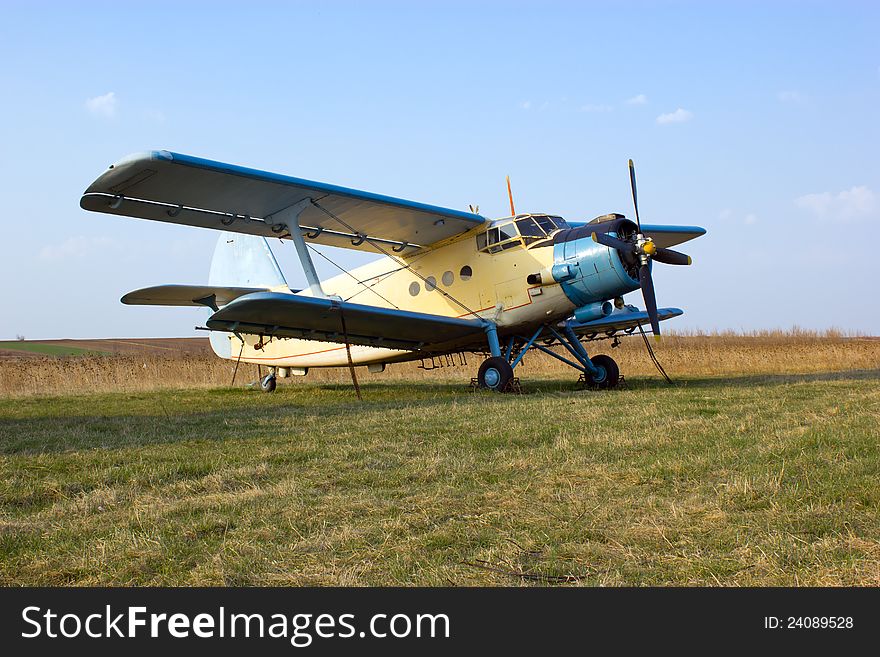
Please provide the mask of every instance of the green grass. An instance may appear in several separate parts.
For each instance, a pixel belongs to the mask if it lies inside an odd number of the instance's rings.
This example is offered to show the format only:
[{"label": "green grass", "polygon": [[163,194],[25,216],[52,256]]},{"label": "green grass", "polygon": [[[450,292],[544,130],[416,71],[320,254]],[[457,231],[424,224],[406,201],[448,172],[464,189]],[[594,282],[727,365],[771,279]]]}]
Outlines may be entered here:
[{"label": "green grass", "polygon": [[880,448],[880,370],[820,375],[685,379],[672,388],[654,379],[633,379],[628,390],[608,392],[575,391],[567,381],[527,381],[528,394],[515,396],[468,392],[465,386],[399,382],[364,385],[365,402],[359,404],[348,386],[290,384],[269,395],[241,388],[0,400],[0,584],[287,585],[483,585],[556,582],[561,578],[583,585],[759,585],[880,584]]},{"label": "green grass", "polygon": [[8,350],[29,352],[59,357],[68,356],[101,355],[107,355],[109,352],[100,351],[69,346],[48,344],[26,341],[0,341],[0,350]]}]

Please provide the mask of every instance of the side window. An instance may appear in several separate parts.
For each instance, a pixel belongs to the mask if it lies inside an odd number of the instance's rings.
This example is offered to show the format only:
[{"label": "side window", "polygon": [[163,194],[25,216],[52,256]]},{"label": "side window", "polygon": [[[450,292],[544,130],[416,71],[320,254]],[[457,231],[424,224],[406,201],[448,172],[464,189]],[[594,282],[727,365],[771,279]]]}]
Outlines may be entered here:
[{"label": "side window", "polygon": [[509,222],[503,225],[491,227],[488,231],[477,236],[477,248],[482,251],[493,253],[515,246],[521,245],[521,240],[513,222]]},{"label": "side window", "polygon": [[468,265],[464,265],[460,270],[459,275],[460,280],[465,281],[470,280],[473,274],[472,268]]}]

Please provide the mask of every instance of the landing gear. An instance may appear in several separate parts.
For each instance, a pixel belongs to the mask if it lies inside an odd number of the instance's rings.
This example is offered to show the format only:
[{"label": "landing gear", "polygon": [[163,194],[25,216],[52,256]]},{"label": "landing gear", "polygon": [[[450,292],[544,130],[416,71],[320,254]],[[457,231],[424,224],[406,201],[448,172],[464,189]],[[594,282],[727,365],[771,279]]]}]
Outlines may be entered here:
[{"label": "landing gear", "polygon": [[[587,387],[602,389],[617,388],[623,381],[617,363],[610,357],[603,354],[590,357],[580,339],[572,327],[571,321],[555,325],[547,324],[538,327],[530,338],[514,335],[508,337],[506,347],[503,351],[498,340],[497,329],[494,324],[486,325],[486,331],[492,356],[481,364],[477,379],[472,379],[472,388],[486,388],[502,392],[518,391],[518,379],[514,378],[514,369],[521,363],[524,356],[530,349],[536,349],[570,366],[581,373],[579,382]],[[553,340],[558,342],[574,360],[557,353],[548,347]],[[543,344],[538,343],[539,338],[549,333],[552,337]]]},{"label": "landing gear", "polygon": [[513,369],[510,363],[504,358],[500,356],[494,356],[483,362],[479,369],[477,378],[479,387],[486,388],[498,391],[504,391],[507,387],[513,377]]},{"label": "landing gear", "polygon": [[272,392],[276,389],[276,375],[275,370],[276,369],[272,368],[269,373],[260,380],[260,386],[262,391],[267,393]]},{"label": "landing gear", "polygon": [[610,357],[601,353],[589,359],[597,371],[599,370],[598,375],[591,375],[593,385],[601,389],[616,388],[619,382],[619,369],[617,363]]}]

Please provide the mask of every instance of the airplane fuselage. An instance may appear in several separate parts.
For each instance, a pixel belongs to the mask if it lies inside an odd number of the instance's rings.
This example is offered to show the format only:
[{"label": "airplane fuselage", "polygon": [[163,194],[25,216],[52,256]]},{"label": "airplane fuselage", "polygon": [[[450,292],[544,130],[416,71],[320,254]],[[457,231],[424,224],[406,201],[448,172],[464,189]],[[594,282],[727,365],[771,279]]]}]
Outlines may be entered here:
[{"label": "airplane fuselage", "polygon": [[[477,316],[496,321],[499,336],[534,331],[538,326],[570,317],[577,308],[589,308],[638,288],[638,282],[627,274],[616,252],[592,241],[588,230],[565,228],[545,239],[492,252],[480,246],[479,235],[487,230],[481,227],[422,253],[408,257],[388,256],[322,282],[324,293],[355,303],[445,316],[471,318]],[[244,335],[245,343],[243,351],[237,337],[231,337],[230,355],[247,362],[304,370],[308,368],[342,366],[348,363],[345,345],[294,339],[274,339],[267,341],[255,335]],[[423,353],[352,345],[351,354],[354,364],[387,363],[422,358]]]}]

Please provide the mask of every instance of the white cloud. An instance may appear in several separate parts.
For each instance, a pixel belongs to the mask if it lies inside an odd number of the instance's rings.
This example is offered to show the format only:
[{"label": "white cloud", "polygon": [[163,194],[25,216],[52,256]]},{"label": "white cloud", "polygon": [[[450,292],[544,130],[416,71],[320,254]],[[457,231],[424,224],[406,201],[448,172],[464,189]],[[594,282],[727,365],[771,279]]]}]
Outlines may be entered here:
[{"label": "white cloud", "polygon": [[759,219],[755,213],[749,213],[742,215],[737,212],[735,213],[731,208],[724,208],[719,212],[718,217],[719,221],[726,223],[737,222],[741,220],[745,225],[753,225],[758,223]]},{"label": "white cloud", "polygon": [[532,109],[531,108],[532,104],[530,100],[525,100],[527,101],[521,101],[519,105],[521,109],[526,110]]},{"label": "white cloud", "polygon": [[647,104],[648,100],[645,94],[639,94],[625,101],[628,105],[640,105]]},{"label": "white cloud", "polygon": [[609,112],[613,110],[613,106],[605,104],[588,104],[580,107],[580,111],[585,112]]},{"label": "white cloud", "polygon": [[836,194],[828,192],[809,194],[796,198],[794,202],[797,206],[810,212],[821,219],[827,219],[847,221],[864,217],[871,215],[876,209],[876,198],[872,190],[865,186],[854,186],[848,190],[844,190]]},{"label": "white cloud", "polygon": [[117,103],[116,93],[111,91],[103,95],[87,99],[85,105],[89,112],[97,116],[101,116],[107,118],[112,118],[116,115]]},{"label": "white cloud", "polygon": [[777,93],[777,98],[780,102],[801,103],[804,99],[803,95],[796,91],[790,90],[784,90]]},{"label": "white cloud", "polygon": [[656,122],[661,125],[676,123],[681,123],[689,121],[694,117],[693,113],[680,107],[673,112],[659,115],[656,119]]},{"label": "white cloud", "polygon": [[82,236],[71,237],[59,244],[52,244],[44,246],[40,251],[39,258],[45,261],[56,261],[72,259],[81,259],[92,255],[97,252],[113,247],[115,242],[109,238],[103,237],[95,237],[89,238]]}]

